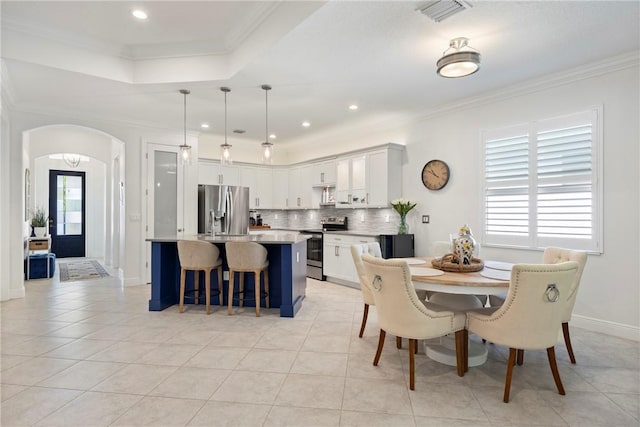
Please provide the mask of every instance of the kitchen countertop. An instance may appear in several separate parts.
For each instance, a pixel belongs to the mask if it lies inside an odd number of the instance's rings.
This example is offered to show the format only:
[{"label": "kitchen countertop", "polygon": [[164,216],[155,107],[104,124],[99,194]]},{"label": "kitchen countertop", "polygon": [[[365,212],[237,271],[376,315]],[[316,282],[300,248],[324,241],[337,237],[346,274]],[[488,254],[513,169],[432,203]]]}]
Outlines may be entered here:
[{"label": "kitchen countertop", "polygon": [[181,235],[150,237],[144,240],[151,242],[174,242],[180,240],[196,240],[207,241],[213,243],[224,243],[228,241],[244,241],[268,244],[293,244],[308,240],[310,236],[292,232],[274,232],[272,228],[269,233],[260,234],[260,233],[245,235],[228,236],[220,235]]},{"label": "kitchen countertop", "polygon": [[327,234],[348,235],[358,236],[373,237],[379,237],[380,233],[369,232],[363,231],[353,231],[345,230],[347,231],[339,230],[337,231],[326,231],[323,233]]}]

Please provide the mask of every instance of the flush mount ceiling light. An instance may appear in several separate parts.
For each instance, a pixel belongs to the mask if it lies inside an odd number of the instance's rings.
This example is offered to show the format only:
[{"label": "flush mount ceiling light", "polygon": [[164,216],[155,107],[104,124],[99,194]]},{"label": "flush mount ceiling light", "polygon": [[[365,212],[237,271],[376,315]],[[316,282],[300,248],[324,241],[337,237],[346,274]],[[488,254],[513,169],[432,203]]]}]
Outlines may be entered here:
[{"label": "flush mount ceiling light", "polygon": [[186,119],[186,98],[190,91],[182,88],[179,92],[184,95],[184,137],[183,144],[179,146],[181,154],[182,164],[189,164],[191,155],[191,146],[187,144],[187,137],[186,132],[187,134]]},{"label": "flush mount ceiling light", "polygon": [[468,45],[468,38],[460,37],[451,40],[448,49],[443,52],[443,56],[437,62],[437,72],[440,76],[448,78],[454,78],[463,77],[477,72],[480,67],[481,57],[479,52]]},{"label": "flush mount ceiling light", "polygon": [[358,108],[358,105],[353,104],[348,107],[348,109],[353,111],[358,110],[359,106]]},{"label": "flush mount ceiling light", "polygon": [[201,126],[201,128],[205,129],[209,129],[210,125],[207,123],[202,123]]},{"label": "flush mount ceiling light", "polygon": [[304,127],[310,127],[311,124],[309,123],[311,122],[305,121],[300,124]]},{"label": "flush mount ceiling light", "polygon": [[221,87],[220,89],[224,94],[224,113],[225,111],[224,120],[224,136],[225,134],[224,144],[221,144],[221,165],[228,165],[232,164],[231,149],[232,145],[228,144],[227,139],[227,94],[232,90],[227,87]]},{"label": "flush mount ceiling light", "polygon": [[262,162],[268,164],[272,163],[273,152],[274,144],[269,140],[268,123],[268,91],[272,89],[272,87],[268,85],[262,85],[261,87],[265,92],[265,141],[261,144],[263,149],[262,158]]}]

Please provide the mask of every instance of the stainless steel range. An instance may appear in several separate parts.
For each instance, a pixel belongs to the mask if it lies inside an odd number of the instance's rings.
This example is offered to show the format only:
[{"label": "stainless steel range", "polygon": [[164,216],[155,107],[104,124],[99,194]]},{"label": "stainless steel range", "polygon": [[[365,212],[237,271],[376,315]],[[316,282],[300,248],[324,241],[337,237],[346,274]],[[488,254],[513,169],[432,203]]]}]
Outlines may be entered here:
[{"label": "stainless steel range", "polygon": [[312,236],[307,241],[307,276],[315,279],[324,281],[326,277],[323,273],[323,231],[343,231],[348,230],[348,217],[322,217],[320,222],[321,228],[301,230],[300,233]]}]

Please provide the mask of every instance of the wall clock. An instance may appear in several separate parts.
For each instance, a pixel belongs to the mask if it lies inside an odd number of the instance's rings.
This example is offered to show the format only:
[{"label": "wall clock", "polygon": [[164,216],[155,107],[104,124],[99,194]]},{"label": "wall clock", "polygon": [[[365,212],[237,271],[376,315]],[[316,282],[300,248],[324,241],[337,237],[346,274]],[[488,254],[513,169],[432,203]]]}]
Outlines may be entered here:
[{"label": "wall clock", "polygon": [[440,190],[447,184],[450,176],[450,169],[446,162],[435,159],[426,163],[422,171],[422,182],[427,189],[434,190]]}]

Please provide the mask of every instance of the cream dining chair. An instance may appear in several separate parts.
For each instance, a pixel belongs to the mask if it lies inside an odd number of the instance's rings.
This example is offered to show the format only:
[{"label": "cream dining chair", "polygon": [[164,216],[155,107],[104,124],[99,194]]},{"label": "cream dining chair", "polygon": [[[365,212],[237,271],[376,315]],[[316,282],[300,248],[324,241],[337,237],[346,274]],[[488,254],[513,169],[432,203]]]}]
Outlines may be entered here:
[{"label": "cream dining chair", "polygon": [[[568,303],[563,314],[562,323],[562,327],[565,344],[571,363],[576,365],[576,361],[571,342],[568,323],[571,319],[573,309],[576,301],[577,293],[581,279],[587,260],[587,255],[585,251],[572,250],[555,247],[547,247],[543,254],[543,264],[554,264],[569,261],[574,261],[578,263],[578,271],[572,284],[569,294]],[[491,295],[490,300],[490,306],[501,306],[504,302],[505,296],[499,295]],[[518,361],[519,365],[523,363],[522,359],[523,355],[521,355]]]},{"label": "cream dining chair", "polygon": [[466,317],[463,312],[455,312],[437,305],[422,301],[418,298],[411,281],[411,274],[406,261],[390,259],[386,260],[363,254],[362,258],[376,306],[380,330],[378,347],[373,363],[375,367],[379,363],[387,331],[397,337],[406,337],[409,341],[410,390],[415,390],[415,352],[418,340],[437,338],[455,332],[457,370],[459,377],[464,375],[464,361],[466,357],[466,347],[463,341],[465,336],[464,329]]},{"label": "cream dining chair", "polygon": [[[559,395],[565,394],[556,362],[554,348],[561,325],[562,318],[571,297],[570,292],[579,268],[578,264],[575,260],[556,264],[519,264],[514,266],[511,272],[510,284],[505,303],[499,306],[467,311],[467,330],[493,343],[509,347],[509,357],[505,382],[503,401],[508,403],[513,369],[516,362],[516,355],[520,360],[524,350],[537,350],[546,349],[549,363]],[[469,342],[464,340],[465,345]]]},{"label": "cream dining chair", "polygon": [[377,241],[372,243],[356,244],[351,246],[351,252],[358,275],[360,283],[360,287],[364,304],[363,316],[359,335],[360,339],[363,336],[368,316],[369,308],[372,305],[376,305],[370,289],[366,271],[362,262],[362,255],[366,253],[378,258],[382,258],[380,245]]},{"label": "cream dining chair", "polygon": [[[362,260],[362,255],[366,253],[378,258],[382,258],[380,243],[376,242],[370,242],[372,243],[356,244],[351,246],[351,252],[358,274],[364,305],[363,317],[359,335],[360,339],[363,336],[368,316],[369,307],[375,304],[365,269]],[[417,291],[418,298],[423,301],[426,299],[427,291]],[[402,348],[402,341],[401,337],[396,337],[396,345],[398,349]],[[417,346],[415,350],[417,351]]]}]

